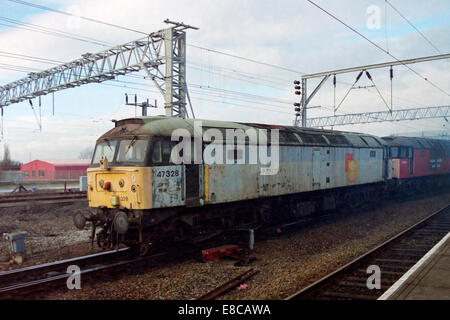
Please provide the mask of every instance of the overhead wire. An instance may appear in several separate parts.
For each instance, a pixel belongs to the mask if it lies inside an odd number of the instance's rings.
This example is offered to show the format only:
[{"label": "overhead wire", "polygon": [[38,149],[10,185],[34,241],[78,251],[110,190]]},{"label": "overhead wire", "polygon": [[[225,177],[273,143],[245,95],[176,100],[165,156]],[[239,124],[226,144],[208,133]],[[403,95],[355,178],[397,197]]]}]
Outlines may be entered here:
[{"label": "overhead wire", "polygon": [[0,25],[8,27],[12,27],[29,31],[36,32],[48,35],[64,38],[81,41],[105,47],[109,47],[111,45],[102,41],[95,40],[91,40],[91,38],[67,32],[62,32],[58,30],[51,28],[40,26],[35,24],[27,23],[12,19],[4,17],[0,17],[0,20],[10,24],[0,23]]},{"label": "overhead wire", "polygon": [[40,9],[57,13],[82,19],[88,21],[92,22],[99,23],[113,27],[125,30],[143,34],[148,36],[148,33],[144,32],[134,29],[126,27],[111,23],[106,22],[91,18],[86,17],[72,13],[60,10],[55,9],[41,5],[31,3],[26,1],[18,0],[9,0],[7,1],[13,2],[24,5]]},{"label": "overhead wire", "polygon": [[[143,34],[148,34],[148,33],[137,30],[106,22],[95,19],[85,17],[62,11],[39,5],[36,5],[25,1],[15,0],[9,0],[9,1],[18,3],[49,11],[72,16],[89,21],[99,23],[118,28],[129,31],[137,32]],[[190,46],[195,47],[199,49],[204,50],[215,53],[224,55],[243,60],[276,68],[287,71],[292,72],[303,74],[303,72],[263,62],[219,51],[195,45],[189,45]],[[352,28],[341,21],[340,22],[342,23],[376,46],[383,51],[391,56],[398,61],[400,61],[390,54],[367,38],[362,35]],[[447,95],[449,95],[426,78],[422,76],[410,67],[406,65],[405,66],[409,69]],[[333,16],[321,8],[311,1],[307,0],[311,3],[316,6],[320,9],[333,17],[339,21],[339,19]]]},{"label": "overhead wire", "polygon": [[[192,83],[189,86],[195,87],[201,90],[214,91],[219,92],[221,96],[226,97],[232,99],[238,99],[233,96],[240,96],[244,97],[248,99],[256,99],[289,105],[292,103],[290,101],[264,96],[257,95],[238,91],[219,88]],[[19,54],[0,51],[0,56],[5,56],[9,58],[21,59],[33,61],[43,63],[61,63],[61,61]],[[26,72],[33,72],[39,70],[32,68],[21,67],[21,71]],[[130,77],[140,79],[148,80],[148,77],[136,75],[129,75]],[[148,84],[133,82],[128,82],[121,80],[112,80],[126,83],[144,85]],[[12,65],[4,65],[10,68],[17,68],[20,66]],[[157,90],[153,92],[158,93]],[[259,102],[263,104],[265,103]]]},{"label": "overhead wire", "polygon": [[386,0],[385,1],[386,5],[387,4],[403,18],[409,25],[419,33],[426,42],[436,50],[439,54],[443,54],[424,34],[408,19],[395,7],[393,5],[390,1]]},{"label": "overhead wire", "polygon": [[[120,29],[146,35],[150,34],[149,33],[115,24],[79,15],[65,11],[31,3],[26,1],[18,0],[8,0],[8,1],[32,7],[47,11],[53,12],[64,15],[69,16],[76,17],[84,20],[101,24]],[[188,46],[222,55],[231,57],[253,63],[279,69],[282,70],[299,74],[304,74],[303,72],[289,68],[281,66],[244,57],[224,52],[217,50],[207,48],[202,46],[191,44],[186,44]]]},{"label": "overhead wire", "polygon": [[418,72],[408,65],[400,60],[392,54],[381,47],[377,44],[349,25],[328,11],[318,5],[311,0],[306,0],[319,9],[355,33],[367,41],[380,50],[388,55],[407,68],[412,72],[422,79],[441,92],[447,96],[450,96],[450,94],[438,86],[427,78],[423,76]]}]

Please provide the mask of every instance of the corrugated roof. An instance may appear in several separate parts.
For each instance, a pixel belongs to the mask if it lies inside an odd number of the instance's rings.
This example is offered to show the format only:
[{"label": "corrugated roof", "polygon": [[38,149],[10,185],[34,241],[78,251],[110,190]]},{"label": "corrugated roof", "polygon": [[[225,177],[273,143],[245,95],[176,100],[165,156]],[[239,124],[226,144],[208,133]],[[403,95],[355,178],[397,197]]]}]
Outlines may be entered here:
[{"label": "corrugated roof", "polygon": [[[216,128],[222,131],[226,129],[241,129],[245,130],[253,128],[272,129],[280,129],[280,144],[290,144],[288,143],[311,145],[322,145],[326,146],[331,145],[352,145],[358,147],[369,147],[365,142],[361,140],[360,136],[368,136],[372,137],[380,143],[380,147],[385,144],[383,140],[371,135],[358,133],[307,128],[302,128],[291,126],[250,123],[244,123],[225,121],[184,119],[161,116],[154,116],[152,117],[142,117],[123,119],[116,122],[115,127],[101,136],[97,141],[101,141],[105,139],[111,139],[129,136],[145,136],[170,137],[173,132],[177,129],[183,129],[193,135],[195,130],[200,130],[195,125],[195,121],[201,121],[202,129]],[[321,135],[342,136],[339,143],[333,142],[329,144]],[[347,141],[348,136],[359,143]],[[294,133],[301,137],[302,142],[298,141],[297,137]],[[204,132],[196,132],[200,135]]]}]

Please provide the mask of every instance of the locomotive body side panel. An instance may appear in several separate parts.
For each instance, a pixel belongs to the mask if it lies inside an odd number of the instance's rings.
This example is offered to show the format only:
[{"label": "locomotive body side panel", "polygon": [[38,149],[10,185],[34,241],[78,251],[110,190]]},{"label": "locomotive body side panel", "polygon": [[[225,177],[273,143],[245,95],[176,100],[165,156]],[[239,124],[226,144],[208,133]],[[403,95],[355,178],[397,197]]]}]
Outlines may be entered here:
[{"label": "locomotive body side panel", "polygon": [[221,203],[304,192],[380,182],[384,181],[383,166],[383,150],[379,148],[353,148],[280,146],[280,159],[278,173],[274,175],[261,175],[261,168],[266,167],[259,164],[218,164],[208,165],[208,178],[205,177],[207,193],[204,198],[210,203]]},{"label": "locomotive body side panel", "polygon": [[184,166],[178,165],[171,166],[157,166],[152,168],[152,208],[160,208],[181,206],[185,204],[185,178]]}]

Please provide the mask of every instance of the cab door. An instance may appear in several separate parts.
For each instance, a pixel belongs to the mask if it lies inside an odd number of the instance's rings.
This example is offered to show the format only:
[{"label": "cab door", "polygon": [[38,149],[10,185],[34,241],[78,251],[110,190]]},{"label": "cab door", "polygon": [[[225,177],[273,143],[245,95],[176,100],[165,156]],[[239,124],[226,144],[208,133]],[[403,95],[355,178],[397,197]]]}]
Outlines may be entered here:
[{"label": "cab door", "polygon": [[202,165],[198,164],[185,164],[185,204],[189,207],[196,206],[200,205],[200,199],[201,189]]}]

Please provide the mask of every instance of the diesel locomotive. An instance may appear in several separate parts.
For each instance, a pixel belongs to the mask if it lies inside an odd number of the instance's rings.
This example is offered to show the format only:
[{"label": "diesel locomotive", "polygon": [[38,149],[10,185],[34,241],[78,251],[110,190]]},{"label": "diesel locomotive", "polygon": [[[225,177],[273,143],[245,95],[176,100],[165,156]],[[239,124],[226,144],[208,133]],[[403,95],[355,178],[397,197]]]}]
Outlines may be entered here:
[{"label": "diesel locomotive", "polygon": [[[450,170],[450,143],[431,139],[392,137],[380,138],[372,135],[286,126],[175,118],[159,116],[133,118],[116,121],[114,127],[98,139],[87,177],[88,181],[87,194],[90,211],[75,213],[74,224],[82,230],[89,220],[92,226],[92,236],[102,248],[114,247],[120,243],[138,248],[141,254],[147,254],[150,243],[189,241],[196,242],[219,235],[226,231],[299,221],[323,211],[349,206],[354,208],[368,202],[377,202],[388,193],[403,190],[410,192],[436,184],[448,185]],[[276,165],[275,169],[260,161],[261,156],[269,157]],[[197,158],[197,154],[204,155],[207,150],[214,161]],[[190,142],[188,149],[178,148],[182,140]],[[238,139],[237,133],[249,133],[244,139]],[[250,137],[251,132],[258,132],[256,136]]]}]

